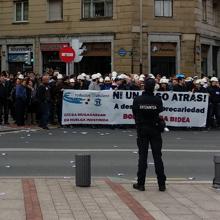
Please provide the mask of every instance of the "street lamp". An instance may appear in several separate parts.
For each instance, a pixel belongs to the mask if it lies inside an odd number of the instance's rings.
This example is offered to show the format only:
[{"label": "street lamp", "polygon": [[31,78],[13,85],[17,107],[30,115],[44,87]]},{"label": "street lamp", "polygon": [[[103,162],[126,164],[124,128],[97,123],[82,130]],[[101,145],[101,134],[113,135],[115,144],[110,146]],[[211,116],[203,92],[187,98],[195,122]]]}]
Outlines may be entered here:
[{"label": "street lamp", "polygon": [[140,61],[139,59],[140,74],[144,73],[143,72],[143,0],[140,0],[140,13],[139,11],[140,15],[140,40],[139,38],[140,44]]}]

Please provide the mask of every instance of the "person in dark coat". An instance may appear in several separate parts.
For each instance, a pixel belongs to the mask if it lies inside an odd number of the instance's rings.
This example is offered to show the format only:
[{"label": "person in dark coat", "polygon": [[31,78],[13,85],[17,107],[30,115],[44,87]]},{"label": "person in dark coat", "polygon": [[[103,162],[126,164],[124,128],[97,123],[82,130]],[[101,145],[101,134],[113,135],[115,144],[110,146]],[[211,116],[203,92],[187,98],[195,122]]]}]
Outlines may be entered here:
[{"label": "person in dark coat", "polygon": [[25,124],[25,113],[27,102],[27,95],[26,84],[26,80],[25,80],[23,75],[19,75],[17,80],[16,83],[15,100],[16,119],[16,124],[19,126],[24,126]]},{"label": "person in dark coat", "polygon": [[2,72],[0,76],[0,124],[2,124],[4,117],[4,123],[5,125],[9,124],[8,120],[9,110],[9,105],[10,89],[10,85],[8,79],[7,81],[7,76],[6,72]]},{"label": "person in dark coat", "polygon": [[50,103],[51,99],[50,94],[49,79],[49,75],[44,75],[42,78],[42,82],[40,86],[39,86],[37,90],[36,97],[39,107],[39,127],[43,128],[48,130],[50,128],[48,128],[50,109]]},{"label": "person in dark coat", "polygon": [[[209,104],[208,121],[209,121],[208,126],[211,127],[220,126],[220,87],[219,82],[217,77],[213,77],[210,79],[210,83],[211,83],[207,90],[208,90],[209,96],[210,94],[209,100]],[[216,124],[214,119],[214,118],[216,119]]]},{"label": "person in dark coat", "polygon": [[165,126],[161,126],[160,120],[159,113],[163,111],[163,106],[160,97],[154,95],[155,81],[154,79],[148,78],[145,82],[145,90],[141,96],[138,96],[134,98],[132,109],[137,129],[137,144],[139,151],[138,170],[137,175],[138,179],[136,184],[133,184],[133,188],[141,191],[145,191],[145,182],[147,166],[147,162],[149,143],[151,147],[154,160],[155,166],[155,170],[157,177],[160,192],[166,190],[165,180],[166,182],[166,177],[164,171],[164,167],[162,159],[162,152],[161,154],[162,146],[162,140],[161,133]]}]

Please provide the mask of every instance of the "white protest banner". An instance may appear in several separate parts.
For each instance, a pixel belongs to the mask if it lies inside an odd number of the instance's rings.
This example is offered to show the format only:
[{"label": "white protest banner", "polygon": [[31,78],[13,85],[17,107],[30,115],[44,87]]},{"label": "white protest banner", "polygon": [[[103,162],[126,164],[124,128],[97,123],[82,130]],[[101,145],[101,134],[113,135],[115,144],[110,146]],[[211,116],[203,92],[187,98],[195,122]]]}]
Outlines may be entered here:
[{"label": "white protest banner", "polygon": [[63,96],[62,125],[71,124],[134,124],[134,122],[131,108],[132,106],[134,96],[140,95],[143,92],[139,91],[100,91],[78,90],[64,90]]},{"label": "white protest banner", "polygon": [[[72,124],[134,124],[132,109],[133,98],[138,95],[142,95],[142,91],[100,91],[78,90],[64,90],[63,100],[62,123],[63,125]],[[208,103],[208,94],[196,93],[186,93],[164,92],[157,92],[156,94],[161,97],[164,107],[164,112],[161,113],[168,126],[199,127],[204,127],[206,122]]]},{"label": "white protest banner", "polygon": [[207,116],[208,106],[209,95],[204,93],[179,92],[156,92],[156,95],[160,96],[163,102],[164,111],[161,114],[166,122],[167,126],[182,127],[205,127],[206,123]]}]

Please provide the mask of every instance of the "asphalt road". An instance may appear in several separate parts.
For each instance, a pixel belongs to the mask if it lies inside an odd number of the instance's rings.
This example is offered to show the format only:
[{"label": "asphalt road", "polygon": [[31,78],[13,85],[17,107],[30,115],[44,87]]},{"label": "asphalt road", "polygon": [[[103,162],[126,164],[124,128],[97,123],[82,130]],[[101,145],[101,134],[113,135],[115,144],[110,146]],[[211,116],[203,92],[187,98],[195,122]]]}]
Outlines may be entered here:
[{"label": "asphalt road", "polygon": [[[42,130],[31,130],[23,132],[18,132],[0,133],[0,176],[71,176],[75,175],[75,154],[91,154],[92,162],[92,176],[111,177],[118,177],[133,180],[136,175],[137,159],[136,134],[134,129],[101,129],[77,128],[72,129],[68,128],[62,129],[52,129],[48,131]],[[193,177],[197,180],[212,180],[214,175],[214,169],[213,156],[220,153],[220,131],[171,131],[163,133],[163,155],[166,172],[168,178],[188,179],[189,177]],[[155,177],[153,160],[150,151],[149,156],[149,162],[148,177]]]}]

